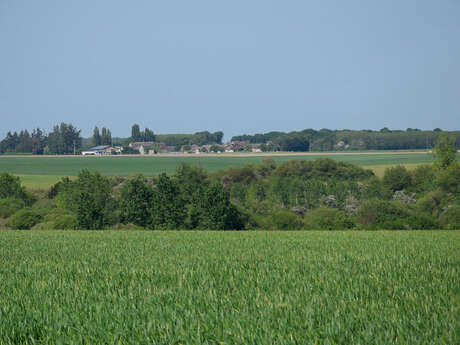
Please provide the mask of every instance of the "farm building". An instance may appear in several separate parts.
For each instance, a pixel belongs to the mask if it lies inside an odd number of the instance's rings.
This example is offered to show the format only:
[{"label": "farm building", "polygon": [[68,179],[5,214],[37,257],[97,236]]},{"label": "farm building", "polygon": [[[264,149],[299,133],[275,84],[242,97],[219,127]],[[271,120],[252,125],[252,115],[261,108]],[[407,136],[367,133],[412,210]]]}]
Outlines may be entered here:
[{"label": "farm building", "polygon": [[135,150],[138,150],[141,155],[150,154],[154,154],[154,149],[155,143],[153,142],[133,142],[129,144],[129,148],[130,147]]},{"label": "farm building", "polygon": [[115,147],[108,145],[99,145],[101,146],[96,146],[89,149],[81,152],[82,155],[93,155],[98,156],[105,155],[120,154],[123,148],[119,147]]}]

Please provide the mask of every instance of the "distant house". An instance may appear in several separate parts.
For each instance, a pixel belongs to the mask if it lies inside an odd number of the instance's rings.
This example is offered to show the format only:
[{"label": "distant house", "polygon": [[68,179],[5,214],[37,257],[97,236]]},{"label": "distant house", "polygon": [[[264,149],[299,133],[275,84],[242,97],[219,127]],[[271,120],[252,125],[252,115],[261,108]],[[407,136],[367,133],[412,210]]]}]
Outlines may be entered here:
[{"label": "distant house", "polygon": [[191,146],[191,152],[195,153],[196,154],[200,154],[200,151],[201,147],[197,145],[196,146],[195,144]]},{"label": "distant house", "polygon": [[262,152],[261,145],[262,144],[252,144],[251,149],[252,152],[257,153],[258,153]]},{"label": "distant house", "polygon": [[228,143],[227,143],[225,147],[225,152],[235,152],[246,151],[250,150],[250,145],[248,141],[232,141]]},{"label": "distant house", "polygon": [[96,146],[84,151],[82,151],[81,155],[93,155],[97,156],[106,155],[111,155],[112,153],[112,147],[109,145],[99,145],[101,146]]},{"label": "distant house", "polygon": [[150,154],[154,154],[155,151],[154,148],[155,143],[153,142],[133,142],[129,144],[129,147],[135,150],[138,150],[141,155]]},{"label": "distant house", "polygon": [[147,154],[152,155],[158,153],[172,153],[177,152],[176,146],[168,146],[163,142],[133,142],[128,145],[128,146],[134,150],[138,150],[140,154],[145,155]]}]

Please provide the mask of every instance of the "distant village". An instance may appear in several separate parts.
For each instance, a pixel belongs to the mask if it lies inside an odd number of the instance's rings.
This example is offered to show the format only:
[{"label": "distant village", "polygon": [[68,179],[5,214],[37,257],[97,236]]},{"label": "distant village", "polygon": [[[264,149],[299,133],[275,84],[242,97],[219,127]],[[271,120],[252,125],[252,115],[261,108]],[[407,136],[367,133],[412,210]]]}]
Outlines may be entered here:
[{"label": "distant village", "polygon": [[272,151],[276,151],[277,145],[271,142],[264,144],[252,144],[248,141],[231,141],[222,145],[218,144],[209,144],[200,146],[195,144],[191,145],[184,145],[178,148],[177,146],[169,146],[162,142],[132,142],[126,147],[121,146],[103,145],[95,146],[81,152],[82,155],[89,156],[102,156],[126,154],[152,155],[159,154],[181,154],[185,153],[192,154],[221,153],[248,152],[252,152],[256,153],[266,151],[268,147]]}]

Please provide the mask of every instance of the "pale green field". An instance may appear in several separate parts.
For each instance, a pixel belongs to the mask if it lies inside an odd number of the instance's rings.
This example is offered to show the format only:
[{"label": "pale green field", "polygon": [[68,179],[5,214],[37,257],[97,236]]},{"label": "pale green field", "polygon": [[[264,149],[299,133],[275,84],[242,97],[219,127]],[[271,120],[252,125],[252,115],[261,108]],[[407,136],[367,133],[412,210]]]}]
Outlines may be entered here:
[{"label": "pale green field", "polygon": [[[182,163],[201,166],[211,172],[228,169],[230,167],[241,167],[247,164],[259,164],[265,157],[255,156],[208,156],[176,157],[32,157],[10,157],[6,156],[0,157],[0,172],[9,172],[20,176],[27,188],[34,189],[46,189],[55,183],[63,176],[76,176],[81,169],[85,168],[94,171],[98,171],[105,176],[124,176],[141,173],[147,176],[153,176],[163,172],[168,173],[174,173],[178,166]],[[378,176],[382,176],[385,168],[398,164],[402,164],[411,167],[424,163],[431,163],[434,159],[430,153],[375,153],[375,154],[363,153],[326,155],[322,154],[303,156],[273,156],[272,158],[278,163],[293,159],[331,158],[336,160],[348,162],[372,169]]]},{"label": "pale green field", "polygon": [[[21,179],[22,183],[26,188],[31,189],[47,189],[60,180],[64,176],[50,175],[18,175]],[[371,170],[379,177],[383,177],[385,170],[395,165],[377,165],[375,166],[363,166],[363,167]],[[405,167],[409,170],[414,169],[421,164],[414,163],[416,164],[400,164]],[[75,176],[70,176],[71,179]]]},{"label": "pale green field", "polygon": [[49,188],[61,179],[64,176],[46,175],[16,175],[20,177],[22,183],[26,188],[31,189],[47,189]]},{"label": "pale green field", "polygon": [[293,232],[171,232],[149,231],[134,232],[98,231],[0,231],[0,344],[361,344],[460,344],[460,231]]}]

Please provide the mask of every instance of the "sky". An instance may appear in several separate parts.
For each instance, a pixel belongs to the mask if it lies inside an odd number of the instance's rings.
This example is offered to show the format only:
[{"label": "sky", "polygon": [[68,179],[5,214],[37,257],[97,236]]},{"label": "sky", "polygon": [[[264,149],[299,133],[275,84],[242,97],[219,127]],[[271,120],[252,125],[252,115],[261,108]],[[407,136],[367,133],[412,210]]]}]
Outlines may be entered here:
[{"label": "sky", "polygon": [[82,130],[82,136],[91,136],[94,126],[108,127],[114,136],[128,137],[133,123],[153,129],[155,133],[191,133],[204,130],[224,132],[227,140],[233,135],[259,133],[273,130],[290,131],[308,128],[353,129],[408,128],[460,130],[460,1],[456,0],[310,0],[230,0],[140,0],[128,1],[106,0],[27,0],[0,0],[0,136],[4,137],[8,130],[39,127],[48,130],[59,122],[70,122]]}]

